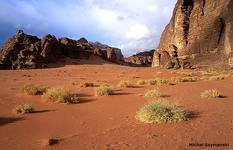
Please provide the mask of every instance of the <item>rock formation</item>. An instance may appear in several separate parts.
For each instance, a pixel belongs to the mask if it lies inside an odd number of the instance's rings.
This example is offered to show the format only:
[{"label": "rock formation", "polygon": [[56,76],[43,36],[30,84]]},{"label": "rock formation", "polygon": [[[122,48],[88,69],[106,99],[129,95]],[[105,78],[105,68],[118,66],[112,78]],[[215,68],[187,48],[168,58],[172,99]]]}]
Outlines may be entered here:
[{"label": "rock formation", "polygon": [[141,66],[151,66],[152,64],[153,57],[154,51],[155,50],[149,50],[151,51],[140,52],[132,56],[125,58],[124,61],[130,65]]},{"label": "rock formation", "polygon": [[44,38],[40,39],[35,36],[27,35],[22,30],[18,30],[16,35],[11,38],[7,40],[2,49],[0,49],[0,69],[24,69],[41,68],[46,67],[47,63],[52,63],[59,62],[60,58],[69,57],[75,59],[88,59],[92,55],[100,57],[106,60],[106,61],[110,61],[114,63],[119,63],[123,60],[123,56],[120,49],[115,48],[104,45],[104,47],[101,47],[102,44],[95,45],[94,43],[88,42],[84,37],[76,41],[68,38],[64,38],[58,39],[52,35],[46,35]]},{"label": "rock formation", "polygon": [[174,10],[173,15],[170,22],[166,27],[161,37],[159,45],[154,54],[153,63],[153,67],[172,68],[187,68],[206,66],[233,66],[233,0],[178,0]]}]

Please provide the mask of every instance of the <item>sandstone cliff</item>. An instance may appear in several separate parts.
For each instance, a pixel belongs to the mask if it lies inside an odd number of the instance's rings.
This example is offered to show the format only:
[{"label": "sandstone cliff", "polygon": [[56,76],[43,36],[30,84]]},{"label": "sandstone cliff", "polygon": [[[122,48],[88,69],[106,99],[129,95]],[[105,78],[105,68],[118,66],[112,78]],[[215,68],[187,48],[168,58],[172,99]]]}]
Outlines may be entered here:
[{"label": "sandstone cliff", "polygon": [[40,39],[35,36],[27,35],[21,30],[19,30],[14,37],[8,39],[4,45],[2,49],[0,49],[0,69],[25,69],[44,68],[49,63],[54,63],[59,62],[60,58],[69,57],[75,59],[88,59],[91,55],[96,56],[111,62],[115,63],[119,63],[123,60],[123,56],[120,49],[115,48],[105,45],[105,47],[100,47],[88,41],[84,38],[82,38],[76,41],[68,38],[62,38],[58,39],[52,35],[47,35],[41,39]]},{"label": "sandstone cliff", "polygon": [[153,61],[153,67],[172,68],[188,68],[202,66],[233,66],[233,0],[178,0],[174,10],[173,15],[170,22],[166,27],[162,34],[161,39],[159,45],[154,54]]}]

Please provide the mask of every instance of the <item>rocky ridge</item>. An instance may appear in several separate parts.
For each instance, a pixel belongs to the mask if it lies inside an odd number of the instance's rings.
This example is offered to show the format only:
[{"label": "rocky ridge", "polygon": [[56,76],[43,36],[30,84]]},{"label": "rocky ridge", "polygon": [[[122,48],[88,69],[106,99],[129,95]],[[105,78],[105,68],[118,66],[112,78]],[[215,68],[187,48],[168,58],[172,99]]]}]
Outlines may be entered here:
[{"label": "rocky ridge", "polygon": [[4,45],[2,49],[0,49],[0,69],[29,69],[42,68],[46,67],[48,63],[54,63],[58,62],[62,58],[67,57],[75,59],[87,59],[91,56],[98,56],[107,61],[115,63],[121,63],[123,59],[123,56],[120,49],[112,47],[106,45],[102,47],[87,41],[84,37],[78,40],[74,40],[67,38],[62,38],[58,39],[53,35],[47,35],[40,40],[38,37],[25,34],[22,30],[18,30],[16,35],[8,39]]}]

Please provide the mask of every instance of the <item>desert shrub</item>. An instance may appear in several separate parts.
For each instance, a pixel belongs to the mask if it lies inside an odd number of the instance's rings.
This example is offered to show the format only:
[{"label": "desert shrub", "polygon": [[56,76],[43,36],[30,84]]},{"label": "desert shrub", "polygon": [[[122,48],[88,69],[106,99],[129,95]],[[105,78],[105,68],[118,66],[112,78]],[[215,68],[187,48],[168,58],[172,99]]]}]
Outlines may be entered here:
[{"label": "desert shrub", "polygon": [[228,77],[230,76],[227,75],[221,74],[219,75],[211,76],[207,79],[210,80],[223,80]]},{"label": "desert shrub", "polygon": [[114,93],[113,90],[109,85],[103,84],[104,85],[100,85],[100,86],[95,88],[95,95],[98,96],[108,96],[113,94]]},{"label": "desert shrub", "polygon": [[71,104],[78,103],[80,100],[77,96],[71,93],[70,91],[60,87],[51,87],[53,88],[49,88],[43,96],[46,100],[51,101],[49,102],[64,103]]},{"label": "desert shrub", "polygon": [[161,93],[159,91],[155,90],[150,90],[146,92],[144,96],[148,98],[154,98],[162,96],[161,95]]},{"label": "desert shrub", "polygon": [[169,123],[173,122],[184,121],[188,119],[187,114],[186,112],[177,106],[173,104],[166,102],[162,101],[154,102],[151,102],[148,104],[139,109],[136,114],[136,119],[144,123]]},{"label": "desert shrub", "polygon": [[166,85],[170,84],[170,81],[168,79],[164,79],[156,78],[157,79],[152,79],[148,81],[148,84],[151,85]]},{"label": "desert shrub", "polygon": [[21,104],[17,106],[16,107],[13,111],[17,114],[20,114],[31,113],[35,110],[34,109],[31,105],[27,104]]},{"label": "desert shrub", "polygon": [[156,84],[159,85],[166,85],[170,84],[170,81],[167,79],[163,79],[157,78],[156,80]]},{"label": "desert shrub", "polygon": [[120,81],[118,84],[118,87],[125,88],[130,88],[134,87],[132,83],[130,81],[122,80],[124,81]]},{"label": "desert shrub", "polygon": [[94,87],[94,83],[89,82],[85,82],[81,84],[81,87]]},{"label": "desert shrub", "polygon": [[171,79],[173,81],[178,83],[181,82],[194,82],[198,80],[198,78],[196,77],[175,77]]},{"label": "desert shrub", "polygon": [[138,80],[137,83],[139,85],[143,85],[147,84],[147,81],[145,80]]},{"label": "desert shrub", "polygon": [[150,85],[156,85],[157,84],[157,80],[153,79],[151,79],[146,82]]},{"label": "desert shrub", "polygon": [[147,136],[148,139],[155,139],[156,138],[156,134],[152,133],[149,133]]},{"label": "desert shrub", "polygon": [[23,89],[22,89],[24,93],[28,94],[29,95],[41,95],[46,92],[47,88],[41,86],[37,86],[32,84],[26,84],[28,85],[24,85]]},{"label": "desert shrub", "polygon": [[221,97],[221,93],[219,91],[212,89],[211,90],[207,90],[201,93],[201,98],[217,98]]}]

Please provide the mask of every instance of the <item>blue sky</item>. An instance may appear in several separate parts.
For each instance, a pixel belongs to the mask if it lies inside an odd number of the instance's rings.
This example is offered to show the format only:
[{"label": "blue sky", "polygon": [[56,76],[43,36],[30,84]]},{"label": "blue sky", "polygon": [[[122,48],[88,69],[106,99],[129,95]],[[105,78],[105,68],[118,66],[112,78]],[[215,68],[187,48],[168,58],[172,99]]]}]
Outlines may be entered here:
[{"label": "blue sky", "polygon": [[91,41],[98,41],[102,43],[121,48],[124,55],[130,55],[142,50],[147,49],[155,48],[159,41],[160,36],[166,24],[169,22],[176,0],[0,0],[0,44],[15,33],[16,29],[23,29],[26,33],[35,35],[41,37],[49,33],[57,36],[58,37],[68,37],[78,39],[84,37]]}]

